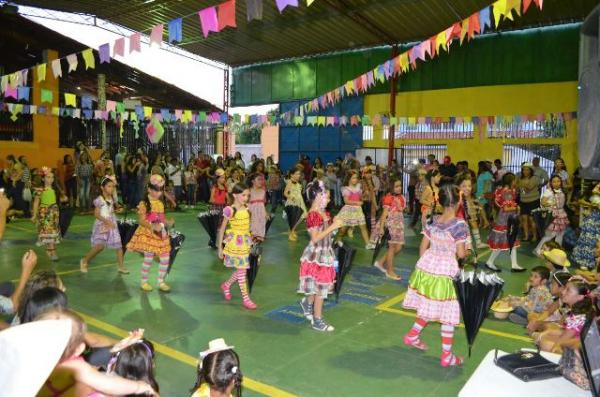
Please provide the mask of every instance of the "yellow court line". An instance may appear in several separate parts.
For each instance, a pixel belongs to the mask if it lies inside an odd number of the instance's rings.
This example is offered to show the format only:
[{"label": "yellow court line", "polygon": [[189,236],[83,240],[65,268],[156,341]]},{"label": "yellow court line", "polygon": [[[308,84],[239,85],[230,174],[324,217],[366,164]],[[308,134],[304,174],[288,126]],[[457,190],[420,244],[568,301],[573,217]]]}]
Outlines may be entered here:
[{"label": "yellow court line", "polygon": [[[254,380],[244,375],[243,385],[249,389],[267,396],[280,397],[295,397],[295,395],[282,390],[270,385]],[[198,363],[198,358],[189,355],[154,341],[151,341],[153,344],[156,351],[173,359],[196,368]],[[128,332],[115,326],[80,312],[77,312],[87,324],[111,334],[118,336],[122,338],[127,336]]]}]

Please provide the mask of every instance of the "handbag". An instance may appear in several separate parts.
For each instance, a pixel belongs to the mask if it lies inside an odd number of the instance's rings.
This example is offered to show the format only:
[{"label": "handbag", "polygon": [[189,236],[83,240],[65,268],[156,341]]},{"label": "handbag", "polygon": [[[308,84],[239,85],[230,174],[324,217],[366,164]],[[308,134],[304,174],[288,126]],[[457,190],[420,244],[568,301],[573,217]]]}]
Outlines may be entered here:
[{"label": "handbag", "polygon": [[23,201],[27,202],[31,202],[32,200],[32,193],[30,188],[24,188],[22,192],[22,197]]},{"label": "handbag", "polygon": [[561,376],[558,364],[553,363],[545,358],[537,351],[521,350],[515,353],[505,355],[498,358],[498,351],[496,348],[494,358],[494,363],[501,368],[505,370],[521,380],[527,382],[547,379]]}]

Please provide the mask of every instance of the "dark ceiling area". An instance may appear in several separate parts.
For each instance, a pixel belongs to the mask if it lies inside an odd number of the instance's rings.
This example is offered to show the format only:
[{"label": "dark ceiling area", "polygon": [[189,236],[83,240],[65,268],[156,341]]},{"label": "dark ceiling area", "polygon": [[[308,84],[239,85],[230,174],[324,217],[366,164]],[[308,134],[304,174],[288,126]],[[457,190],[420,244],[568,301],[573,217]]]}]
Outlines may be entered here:
[{"label": "dark ceiling area", "polygon": [[[130,0],[126,2],[109,0],[18,0],[13,3],[63,11],[90,14],[134,30],[147,33],[153,25],[184,16],[182,48],[198,55],[233,66],[237,66],[367,47],[405,43],[426,39],[491,4],[492,0],[317,0],[308,9],[303,0],[298,8],[288,7],[280,14],[273,0],[265,0],[262,20],[246,21],[246,1],[236,0],[237,29],[228,28],[205,39],[201,34],[197,11],[207,7],[217,5],[225,0]],[[525,15],[512,21],[506,20],[501,23],[500,30],[510,30],[571,22],[581,22],[599,2],[596,0],[544,0],[542,12],[533,4]],[[163,33],[167,35],[166,25]]]}]

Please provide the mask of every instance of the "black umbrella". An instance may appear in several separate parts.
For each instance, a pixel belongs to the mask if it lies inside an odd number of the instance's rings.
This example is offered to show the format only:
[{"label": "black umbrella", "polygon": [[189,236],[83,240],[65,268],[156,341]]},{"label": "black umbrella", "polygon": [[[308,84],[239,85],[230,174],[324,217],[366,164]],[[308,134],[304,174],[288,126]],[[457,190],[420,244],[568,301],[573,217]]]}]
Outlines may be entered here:
[{"label": "black umbrella", "polygon": [[362,205],[363,215],[364,213],[366,224],[366,226],[369,234],[371,234],[371,228],[372,230],[371,223],[371,213],[372,203],[369,201],[364,201]]},{"label": "black umbrella", "polygon": [[339,299],[339,295],[341,291],[344,280],[346,276],[351,269],[352,263],[353,258],[356,251],[348,245],[339,245],[336,249],[336,256],[338,261],[337,274],[336,280],[334,286],[334,291],[336,298],[336,303]]},{"label": "black umbrella", "polygon": [[271,225],[273,222],[275,217],[274,216],[270,216],[267,220],[265,227],[265,238],[267,234]]},{"label": "black umbrella", "polygon": [[118,220],[117,225],[119,232],[124,253],[126,250],[126,246],[133,236],[138,227],[138,223],[132,220],[123,219],[125,220]]},{"label": "black umbrella", "polygon": [[67,232],[70,225],[75,212],[73,207],[68,206],[64,206],[60,208],[59,218],[59,222],[61,237],[64,237]]},{"label": "black umbrella", "polygon": [[301,207],[296,206],[292,205],[289,205],[284,207],[288,224],[290,230],[294,228],[298,223],[301,219],[304,212]]},{"label": "black umbrella", "polygon": [[519,219],[517,215],[509,215],[507,219],[507,237],[509,248],[509,252],[511,252],[518,235],[520,223],[519,225]]},{"label": "black umbrella", "polygon": [[387,243],[390,237],[389,231],[386,227],[384,231],[384,232],[377,240],[373,253],[371,264],[371,266],[373,266],[381,250]]},{"label": "black umbrella", "polygon": [[177,254],[185,240],[185,236],[181,233],[173,230],[170,234],[170,245],[171,247],[169,261],[169,265],[167,270],[167,274],[169,273],[174,262]]},{"label": "black umbrella", "polygon": [[210,210],[209,211],[198,213],[198,219],[200,223],[203,227],[207,233],[209,237],[209,246],[216,249],[217,234],[222,220],[222,214],[220,211]]},{"label": "black umbrella", "polygon": [[552,222],[554,218],[551,210],[547,210],[540,208],[532,211],[532,216],[536,224],[537,234],[540,238],[543,237],[547,228]]},{"label": "black umbrella", "polygon": [[454,284],[461,311],[469,348],[469,357],[471,354],[471,349],[477,334],[487,315],[492,304],[499,295],[505,282],[494,273],[490,273],[478,270],[463,270],[454,278]]},{"label": "black umbrella", "polygon": [[250,267],[248,268],[246,273],[248,281],[249,292],[251,292],[253,285],[258,273],[260,261],[262,253],[262,248],[260,242],[256,241],[253,245],[249,257],[249,263]]}]

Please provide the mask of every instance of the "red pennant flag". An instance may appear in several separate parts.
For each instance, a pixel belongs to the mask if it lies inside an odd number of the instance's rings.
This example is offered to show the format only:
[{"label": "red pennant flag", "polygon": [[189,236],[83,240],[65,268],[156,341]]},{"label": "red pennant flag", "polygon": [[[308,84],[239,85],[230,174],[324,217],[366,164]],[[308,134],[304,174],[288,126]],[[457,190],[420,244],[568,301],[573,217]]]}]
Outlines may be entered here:
[{"label": "red pennant flag", "polygon": [[461,22],[456,22],[458,23],[453,24],[449,34],[447,34],[447,42],[451,42],[454,38],[460,38],[462,27]]},{"label": "red pennant flag", "polygon": [[469,17],[469,21],[468,34],[469,39],[472,39],[476,33],[479,34],[481,33],[480,24],[479,12],[476,12]]},{"label": "red pennant flag", "polygon": [[523,0],[522,9],[524,14],[527,11],[532,2],[532,0]]},{"label": "red pennant flag", "polygon": [[430,48],[431,58],[434,58],[437,54],[437,44],[436,46],[437,35],[432,37],[429,40]]},{"label": "red pennant flag", "polygon": [[219,31],[223,29],[228,26],[235,28],[237,27],[236,20],[236,5],[235,0],[230,0],[223,3],[218,6],[218,25]]}]

